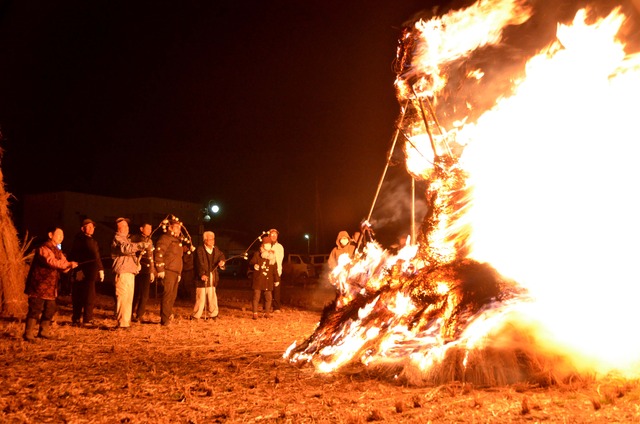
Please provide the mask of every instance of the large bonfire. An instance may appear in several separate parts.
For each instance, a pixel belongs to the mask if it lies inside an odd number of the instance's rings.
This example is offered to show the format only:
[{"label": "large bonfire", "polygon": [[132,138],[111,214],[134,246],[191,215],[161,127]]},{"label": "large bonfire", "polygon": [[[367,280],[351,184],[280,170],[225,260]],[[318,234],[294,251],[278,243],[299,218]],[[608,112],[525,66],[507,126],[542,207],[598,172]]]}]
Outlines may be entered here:
[{"label": "large bonfire", "polygon": [[[398,50],[396,90],[402,109],[400,122],[408,173],[427,182],[426,198],[429,208],[418,237],[394,255],[370,239],[351,260],[344,257],[330,277],[340,292],[335,303],[327,307],[313,335],[284,354],[294,364],[312,363],[320,373],[356,367],[413,384],[434,384],[457,380],[482,385],[502,385],[522,381],[550,384],[577,374],[619,371],[631,376],[640,358],[640,344],[631,326],[637,321],[639,279],[636,269],[639,205],[634,196],[638,173],[634,154],[640,139],[635,129],[640,82],[640,55],[630,53],[623,36],[634,38],[629,15],[638,12],[632,8],[574,8],[568,21],[559,23],[555,34],[538,47],[530,39],[547,35],[538,16],[548,16],[542,6],[516,0],[481,1],[467,8],[412,23],[403,33]],[[534,50],[525,61],[520,53]]]}]

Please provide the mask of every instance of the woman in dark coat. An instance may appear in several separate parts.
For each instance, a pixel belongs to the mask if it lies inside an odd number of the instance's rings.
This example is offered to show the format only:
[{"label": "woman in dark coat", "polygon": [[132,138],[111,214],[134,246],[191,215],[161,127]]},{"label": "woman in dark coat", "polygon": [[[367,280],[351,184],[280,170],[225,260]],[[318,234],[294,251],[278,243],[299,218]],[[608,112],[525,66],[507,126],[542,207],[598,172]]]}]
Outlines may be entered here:
[{"label": "woman in dark coat", "polygon": [[36,335],[43,338],[55,338],[50,331],[52,321],[57,309],[56,300],[58,293],[58,284],[61,272],[66,273],[78,266],[78,262],[69,262],[59,247],[64,238],[63,229],[56,227],[48,232],[48,240],[37,249],[26,282],[25,293],[28,297],[28,310],[24,336],[25,341],[34,342]]},{"label": "woman in dark coat", "polygon": [[278,274],[275,252],[272,249],[269,236],[265,235],[262,239],[260,250],[255,253],[251,259],[250,264],[253,268],[253,279],[252,288],[254,292],[253,300],[252,304],[254,320],[258,318],[258,306],[262,292],[264,292],[266,303],[266,312],[265,317],[270,318],[271,314],[272,298],[272,294],[274,287],[278,286],[280,282],[280,278]]}]

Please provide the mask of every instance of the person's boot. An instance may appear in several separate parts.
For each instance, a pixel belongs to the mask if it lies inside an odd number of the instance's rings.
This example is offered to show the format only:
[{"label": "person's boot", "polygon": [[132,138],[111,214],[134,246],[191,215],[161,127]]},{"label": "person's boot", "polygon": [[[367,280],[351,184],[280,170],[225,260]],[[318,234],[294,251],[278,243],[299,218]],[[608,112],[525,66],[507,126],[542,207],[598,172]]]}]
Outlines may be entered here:
[{"label": "person's boot", "polygon": [[28,342],[36,342],[36,336],[37,320],[32,318],[30,318],[26,320],[25,332],[24,331],[23,339]]},{"label": "person's boot", "polygon": [[41,320],[40,325],[40,329],[38,335],[38,337],[51,340],[57,340],[58,338],[52,333],[51,326],[52,322],[49,320]]}]

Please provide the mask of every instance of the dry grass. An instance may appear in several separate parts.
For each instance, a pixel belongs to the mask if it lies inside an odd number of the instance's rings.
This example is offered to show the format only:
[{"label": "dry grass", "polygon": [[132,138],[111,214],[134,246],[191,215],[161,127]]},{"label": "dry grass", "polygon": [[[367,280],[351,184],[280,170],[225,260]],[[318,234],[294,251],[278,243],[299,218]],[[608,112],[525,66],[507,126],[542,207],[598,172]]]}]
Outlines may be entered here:
[{"label": "dry grass", "polygon": [[[176,324],[166,329],[156,324],[138,324],[128,331],[113,331],[113,300],[101,296],[97,317],[101,327],[92,330],[70,326],[70,306],[63,301],[57,316],[56,333],[65,340],[54,341],[42,340],[33,345],[22,341],[23,323],[8,319],[0,322],[0,423],[143,423],[280,422],[285,423],[450,422],[502,423],[543,421],[568,423],[613,422],[640,422],[640,388],[637,382],[611,378],[546,388],[520,384],[502,388],[478,389],[466,384],[451,384],[422,388],[409,387],[383,380],[360,369],[333,374],[319,374],[309,367],[296,368],[280,358],[290,343],[311,334],[320,315],[318,311],[288,309],[270,319],[252,320],[246,291],[220,291],[221,318],[215,322],[186,320],[191,304],[178,303]],[[158,319],[159,305],[155,301],[151,306],[152,318]]]},{"label": "dry grass", "polygon": [[[29,244],[26,236],[25,243],[21,244],[18,238],[17,231],[14,225],[9,208],[9,200],[11,196],[5,189],[2,170],[0,168],[0,309],[3,315],[16,317],[26,313],[26,298],[23,293],[25,280],[28,270],[25,264],[25,252]],[[3,151],[0,147],[0,161],[2,158]]]}]

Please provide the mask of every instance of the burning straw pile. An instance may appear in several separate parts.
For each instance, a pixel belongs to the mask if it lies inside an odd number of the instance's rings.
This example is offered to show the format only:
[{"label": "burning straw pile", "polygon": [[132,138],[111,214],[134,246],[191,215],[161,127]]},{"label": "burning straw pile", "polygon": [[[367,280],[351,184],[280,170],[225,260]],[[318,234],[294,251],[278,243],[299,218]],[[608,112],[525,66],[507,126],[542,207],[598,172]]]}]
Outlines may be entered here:
[{"label": "burning straw pile", "polygon": [[332,275],[334,281],[344,280],[340,286],[345,288],[335,303],[327,307],[315,333],[301,345],[292,347],[287,354],[292,363],[311,362],[321,371],[329,371],[359,362],[376,374],[415,385],[448,383],[454,381],[469,382],[479,386],[502,385],[525,381],[545,385],[555,382],[557,377],[551,374],[551,369],[557,370],[560,359],[545,355],[536,348],[534,340],[508,324],[505,318],[511,311],[510,305],[527,300],[527,292],[513,282],[503,277],[489,265],[465,258],[465,227],[458,222],[468,195],[463,172],[451,158],[439,158],[431,178],[427,195],[430,211],[423,223],[419,248],[408,246],[395,257],[384,251],[374,242],[369,242],[357,259]]},{"label": "burning straw pile", "polygon": [[[516,382],[530,382],[542,385],[555,384],[578,373],[578,368],[568,359],[569,351],[548,347],[545,330],[522,312],[533,300],[528,291],[517,282],[505,277],[490,264],[472,259],[471,251],[472,225],[468,215],[473,206],[476,189],[463,163],[466,146],[457,137],[464,124],[477,120],[485,110],[481,108],[484,102],[490,105],[499,98],[500,79],[515,81],[516,77],[489,73],[489,68],[477,66],[496,52],[507,28],[512,29],[533,20],[533,7],[522,1],[498,0],[490,2],[479,2],[463,10],[449,12],[446,16],[418,21],[404,31],[398,50],[396,89],[402,108],[398,128],[404,137],[408,171],[413,177],[427,181],[426,199],[429,211],[423,222],[416,244],[408,244],[394,256],[372,240],[349,261],[344,261],[331,273],[331,280],[340,291],[335,303],[327,307],[314,334],[301,344],[291,346],[285,355],[293,364],[311,363],[319,372],[330,372],[346,367],[362,367],[377,375],[416,385],[435,384],[457,381],[483,386],[507,385]],[[525,61],[510,59],[524,68]],[[585,15],[578,12],[576,20]]]}]

